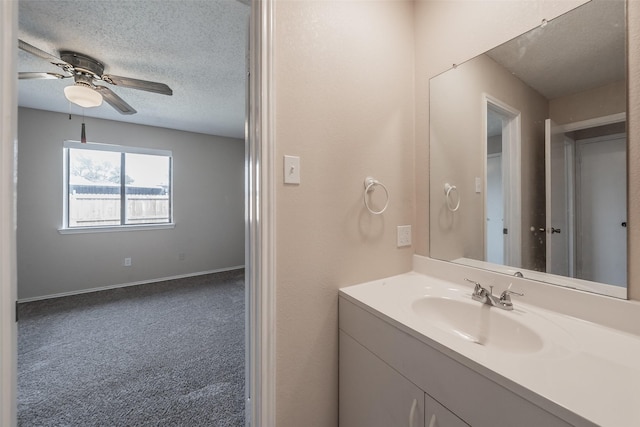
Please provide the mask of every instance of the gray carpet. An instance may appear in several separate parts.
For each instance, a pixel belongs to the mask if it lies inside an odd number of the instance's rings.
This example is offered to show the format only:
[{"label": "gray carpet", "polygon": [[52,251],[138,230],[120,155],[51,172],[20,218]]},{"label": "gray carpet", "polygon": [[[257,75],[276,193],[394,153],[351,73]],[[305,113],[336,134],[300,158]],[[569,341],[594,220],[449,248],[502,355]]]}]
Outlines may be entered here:
[{"label": "gray carpet", "polygon": [[223,427],[244,425],[244,275],[242,270],[21,304],[19,308],[18,345],[18,425],[25,427],[56,426],[186,426],[190,427],[207,426]]}]

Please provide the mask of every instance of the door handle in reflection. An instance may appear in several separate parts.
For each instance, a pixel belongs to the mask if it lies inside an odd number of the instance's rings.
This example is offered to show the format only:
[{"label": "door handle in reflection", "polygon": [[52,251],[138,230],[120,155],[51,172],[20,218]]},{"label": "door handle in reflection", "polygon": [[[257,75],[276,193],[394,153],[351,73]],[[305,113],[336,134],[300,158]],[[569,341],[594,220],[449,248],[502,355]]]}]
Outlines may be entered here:
[{"label": "door handle in reflection", "polygon": [[550,233],[553,234],[557,233],[561,233],[561,229],[552,227],[550,229]]},{"label": "door handle in reflection", "polygon": [[627,226],[627,222],[625,221],[621,223],[621,226],[626,228]]}]

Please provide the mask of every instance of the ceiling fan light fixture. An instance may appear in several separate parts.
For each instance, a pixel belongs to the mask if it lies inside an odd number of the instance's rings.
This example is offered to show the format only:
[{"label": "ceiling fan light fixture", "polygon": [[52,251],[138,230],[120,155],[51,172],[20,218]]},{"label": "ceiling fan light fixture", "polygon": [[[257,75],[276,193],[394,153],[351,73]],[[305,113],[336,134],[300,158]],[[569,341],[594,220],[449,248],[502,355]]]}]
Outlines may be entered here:
[{"label": "ceiling fan light fixture", "polygon": [[100,93],[85,85],[75,84],[64,88],[65,97],[71,102],[84,108],[98,107],[102,104],[103,98]]}]

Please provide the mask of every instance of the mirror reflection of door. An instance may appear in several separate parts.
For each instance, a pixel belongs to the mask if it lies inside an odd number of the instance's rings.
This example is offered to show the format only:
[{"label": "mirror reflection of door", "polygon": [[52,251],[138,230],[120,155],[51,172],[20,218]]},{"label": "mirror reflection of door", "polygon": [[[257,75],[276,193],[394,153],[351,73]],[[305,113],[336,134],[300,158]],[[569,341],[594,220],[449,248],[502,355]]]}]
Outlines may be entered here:
[{"label": "mirror reflection of door", "polygon": [[626,286],[627,252],[626,216],[627,212],[626,191],[626,139],[624,114],[557,126],[547,119],[546,136],[546,200],[547,272],[592,281]]},{"label": "mirror reflection of door", "polygon": [[626,136],[619,134],[580,140],[576,140],[577,180],[577,235],[578,239],[577,252],[577,277],[593,281],[625,286],[627,281],[626,230]]},{"label": "mirror reflection of door", "polygon": [[[486,119],[485,151],[486,155],[485,174],[485,220],[485,261],[501,265],[520,267],[521,261],[520,256],[521,236],[519,192],[520,180],[520,113],[516,110],[501,102],[485,95]],[[476,188],[476,192],[480,192],[481,188]]]},{"label": "mirror reflection of door", "polygon": [[486,201],[486,261],[501,265],[505,264],[504,255],[505,244],[504,223],[503,171],[502,164],[503,159],[502,152],[502,136],[503,118],[499,113],[488,107],[487,114],[487,163],[486,172],[487,176]]}]

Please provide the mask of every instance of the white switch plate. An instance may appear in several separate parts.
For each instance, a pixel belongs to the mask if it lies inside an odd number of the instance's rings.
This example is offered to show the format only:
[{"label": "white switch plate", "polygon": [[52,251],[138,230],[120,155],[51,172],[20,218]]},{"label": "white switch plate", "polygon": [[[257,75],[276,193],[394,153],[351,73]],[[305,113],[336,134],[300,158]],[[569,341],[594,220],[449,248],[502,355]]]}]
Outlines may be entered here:
[{"label": "white switch plate", "polygon": [[482,184],[481,179],[480,177],[476,177],[475,180],[475,192],[477,193],[481,193],[482,188],[481,185]]},{"label": "white switch plate", "polygon": [[412,238],[411,225],[404,225],[402,226],[397,226],[397,247],[411,246],[412,242]]},{"label": "white switch plate", "polygon": [[294,156],[284,155],[284,184],[300,184],[300,157]]},{"label": "white switch plate", "polygon": [[125,259],[124,257],[123,265],[128,267],[132,265],[132,258],[128,257],[126,257]]}]

